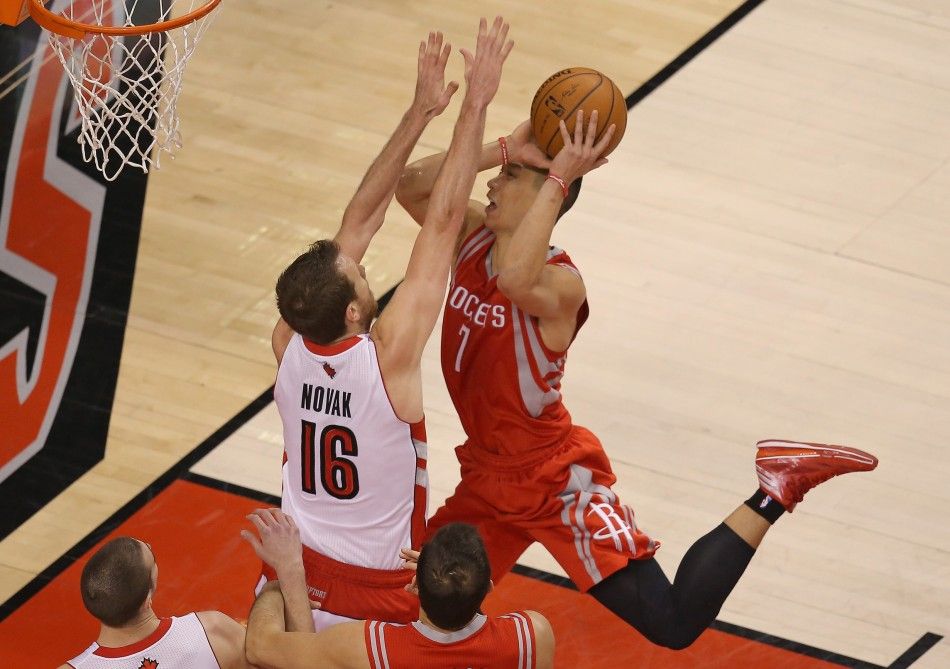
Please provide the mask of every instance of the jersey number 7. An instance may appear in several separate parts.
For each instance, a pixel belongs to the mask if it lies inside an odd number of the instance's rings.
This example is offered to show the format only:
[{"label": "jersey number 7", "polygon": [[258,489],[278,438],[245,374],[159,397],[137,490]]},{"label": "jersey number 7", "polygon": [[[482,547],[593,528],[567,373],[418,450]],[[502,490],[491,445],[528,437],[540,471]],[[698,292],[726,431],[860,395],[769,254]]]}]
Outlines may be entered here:
[{"label": "jersey number 7", "polygon": [[359,493],[359,479],[355,461],[344,456],[358,456],[358,448],[355,436],[351,430],[343,426],[331,425],[324,427],[319,438],[319,454],[317,454],[316,423],[304,420],[302,424],[301,443],[302,491],[316,495],[316,468],[319,461],[320,481],[326,493],[338,499],[352,499]]}]

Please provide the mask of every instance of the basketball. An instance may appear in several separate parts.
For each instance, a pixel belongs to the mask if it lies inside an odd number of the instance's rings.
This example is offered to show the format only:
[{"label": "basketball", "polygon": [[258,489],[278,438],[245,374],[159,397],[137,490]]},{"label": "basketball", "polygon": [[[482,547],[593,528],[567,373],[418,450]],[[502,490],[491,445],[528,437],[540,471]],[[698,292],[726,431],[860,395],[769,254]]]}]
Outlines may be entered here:
[{"label": "basketball", "polygon": [[596,143],[611,124],[616,124],[616,129],[604,155],[608,154],[618,145],[624,134],[627,118],[627,109],[624,95],[612,80],[597,70],[581,67],[572,67],[557,72],[543,82],[533,98],[530,115],[534,137],[539,146],[549,157],[554,158],[564,145],[559,129],[559,121],[564,120],[569,131],[573,135],[576,112],[582,109],[587,120],[591,112],[598,110]]}]

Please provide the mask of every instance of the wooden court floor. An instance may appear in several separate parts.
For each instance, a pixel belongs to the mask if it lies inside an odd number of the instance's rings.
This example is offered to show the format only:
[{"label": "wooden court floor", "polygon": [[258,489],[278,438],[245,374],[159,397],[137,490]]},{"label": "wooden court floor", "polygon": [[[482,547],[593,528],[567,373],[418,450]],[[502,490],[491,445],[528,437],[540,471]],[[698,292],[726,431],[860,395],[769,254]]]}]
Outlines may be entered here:
[{"label": "wooden court floor", "polygon": [[[832,482],[778,524],[720,617],[722,622],[796,641],[877,666],[887,666],[924,635],[950,633],[950,531],[941,513],[948,496],[950,410],[950,67],[950,7],[935,0],[766,0],[631,109],[626,140],[605,168],[588,179],[578,207],[556,232],[555,243],[569,250],[586,278],[594,315],[572,351],[564,394],[576,420],[600,434],[617,468],[619,493],[637,510],[640,523],[664,541],[660,562],[671,572],[687,547],[753,490],[752,445],[759,438],[780,437],[852,444],[880,455],[877,472]],[[415,41],[431,27],[443,28],[455,44],[466,42],[480,12],[506,11],[516,45],[485,136],[502,135],[524,117],[537,82],[563,65],[582,64],[607,71],[626,92],[648,92],[640,87],[743,3],[707,1],[563,3],[394,3],[381,0],[325,6],[294,5],[275,23],[270,2],[243,2],[226,6],[189,69],[183,102],[186,145],[178,158],[150,177],[133,297],[105,460],[0,544],[0,601],[10,597],[247,405],[274,380],[267,338],[274,319],[272,284],[278,270],[310,240],[331,234],[352,190],[411,97]],[[193,470],[204,476],[273,495],[280,434],[266,406]],[[425,372],[434,508],[458,480],[451,449],[461,433],[440,379],[435,340],[427,354]],[[378,294],[398,282],[416,229],[396,206],[368,255],[367,271]],[[456,105],[426,132],[416,156],[446,146]],[[949,666],[950,652],[942,641],[913,663],[915,667]],[[523,564],[557,574],[550,557],[532,548]]]}]

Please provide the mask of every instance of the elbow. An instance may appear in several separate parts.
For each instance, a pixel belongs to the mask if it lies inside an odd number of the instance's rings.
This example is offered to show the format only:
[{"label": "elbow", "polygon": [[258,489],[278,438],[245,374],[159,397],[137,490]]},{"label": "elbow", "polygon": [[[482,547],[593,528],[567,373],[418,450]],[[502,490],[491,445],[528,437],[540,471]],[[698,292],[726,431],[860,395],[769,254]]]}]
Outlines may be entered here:
[{"label": "elbow", "polygon": [[249,629],[245,639],[245,655],[248,662],[263,669],[273,666],[269,661],[269,655],[267,651],[268,644],[264,634],[258,631],[253,631]]},{"label": "elbow", "polygon": [[418,180],[419,170],[412,165],[408,165],[403,171],[396,185],[395,196],[397,202],[404,207],[413,202],[418,196]]},{"label": "elbow", "polygon": [[442,197],[431,200],[425,214],[425,225],[447,233],[458,234],[464,223],[466,211],[466,207],[458,204],[447,201]]},{"label": "elbow", "polygon": [[536,282],[526,272],[513,269],[499,271],[496,287],[512,302],[518,303],[520,298],[526,294],[530,293]]},{"label": "elbow", "polygon": [[260,666],[262,663],[259,642],[256,634],[254,634],[249,630],[245,638],[245,655],[248,662],[254,665]]}]

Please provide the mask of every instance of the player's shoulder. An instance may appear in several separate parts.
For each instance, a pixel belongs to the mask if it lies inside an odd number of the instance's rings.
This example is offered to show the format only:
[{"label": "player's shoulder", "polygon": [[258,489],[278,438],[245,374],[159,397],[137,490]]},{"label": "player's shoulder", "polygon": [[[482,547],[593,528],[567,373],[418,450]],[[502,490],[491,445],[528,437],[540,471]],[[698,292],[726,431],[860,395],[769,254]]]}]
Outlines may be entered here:
[{"label": "player's shoulder", "polygon": [[567,251],[562,248],[553,245],[548,248],[546,256],[546,264],[550,266],[561,267],[570,270],[580,278],[580,272],[578,268]]},{"label": "player's shoulder", "polygon": [[523,612],[531,621],[533,629],[534,627],[536,638],[539,633],[553,636],[553,629],[550,623],[546,617],[538,611],[531,610],[527,610]]},{"label": "player's shoulder", "polygon": [[468,236],[473,231],[484,225],[486,217],[485,212],[485,204],[476,200],[469,200],[466,210],[462,232],[463,238]]},{"label": "player's shoulder", "polygon": [[475,200],[470,200],[465,215],[464,221],[457,240],[455,253],[457,259],[462,249],[472,238],[476,233],[481,232],[485,225],[485,205]]},{"label": "player's shoulder", "polygon": [[538,661],[537,665],[538,669],[543,669],[553,666],[555,639],[553,629],[547,618],[539,612],[530,610],[525,612],[531,622],[533,630]]},{"label": "player's shoulder", "polygon": [[244,636],[245,631],[245,627],[229,616],[219,611],[213,610],[199,611],[194,614],[212,642],[216,639],[232,639]]},{"label": "player's shoulder", "polygon": [[247,666],[244,651],[244,638],[246,634],[246,630],[244,626],[229,616],[219,611],[201,611],[194,614],[203,628],[214,655],[220,667],[227,669]]}]

